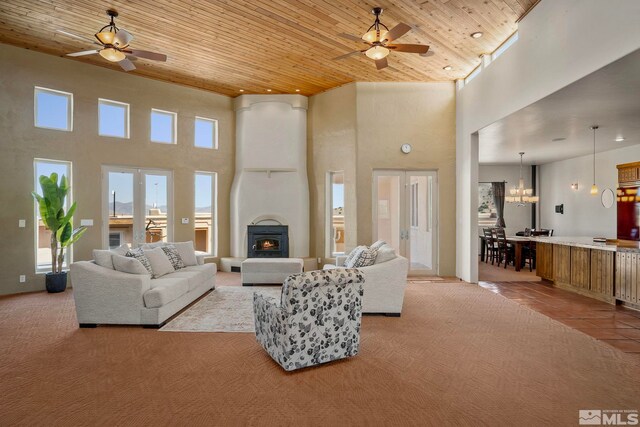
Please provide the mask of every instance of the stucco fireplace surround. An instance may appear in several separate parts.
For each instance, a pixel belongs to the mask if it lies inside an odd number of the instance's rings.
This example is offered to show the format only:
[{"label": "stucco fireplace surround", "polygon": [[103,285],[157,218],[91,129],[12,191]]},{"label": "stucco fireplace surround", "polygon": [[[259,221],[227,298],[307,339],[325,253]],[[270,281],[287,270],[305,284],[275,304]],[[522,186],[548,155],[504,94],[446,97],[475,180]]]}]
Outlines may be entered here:
[{"label": "stucco fireplace surround", "polygon": [[309,200],[306,155],[307,98],[300,95],[243,95],[235,98],[236,124],[236,170],[231,192],[231,256],[241,260],[248,256],[248,226],[260,225],[288,226],[288,250],[291,257],[304,258],[309,256]]}]

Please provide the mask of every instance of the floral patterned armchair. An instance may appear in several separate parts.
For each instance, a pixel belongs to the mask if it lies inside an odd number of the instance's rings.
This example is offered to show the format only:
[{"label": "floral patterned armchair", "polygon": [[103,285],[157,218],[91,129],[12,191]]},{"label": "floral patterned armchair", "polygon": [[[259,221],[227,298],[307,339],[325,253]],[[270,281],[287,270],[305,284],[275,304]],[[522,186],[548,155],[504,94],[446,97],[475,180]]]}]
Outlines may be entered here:
[{"label": "floral patterned armchair", "polygon": [[255,327],[257,340],[275,361],[288,371],[294,370],[356,355],[359,350],[360,333],[364,276],[359,270],[338,268],[326,271],[313,271],[289,276],[285,281],[282,289],[280,302],[275,298],[255,292],[254,301]]}]

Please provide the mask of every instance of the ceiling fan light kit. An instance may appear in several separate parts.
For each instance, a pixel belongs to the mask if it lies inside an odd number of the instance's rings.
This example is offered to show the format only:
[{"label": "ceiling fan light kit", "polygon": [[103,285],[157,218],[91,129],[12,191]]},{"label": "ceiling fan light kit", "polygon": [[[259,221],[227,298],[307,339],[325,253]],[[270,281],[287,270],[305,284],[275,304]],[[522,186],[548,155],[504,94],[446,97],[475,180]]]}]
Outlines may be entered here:
[{"label": "ceiling fan light kit", "polygon": [[[129,45],[133,39],[133,35],[115,25],[114,18],[118,16],[118,12],[113,9],[108,9],[107,14],[110,18],[110,22],[96,33],[94,35],[97,41],[93,41],[94,44],[101,46],[101,49],[97,49],[67,54],[67,56],[76,57],[97,54],[108,61],[118,63],[124,71],[130,71],[136,69],[135,65],[131,61],[127,56],[142,58],[164,62],[167,58],[167,55],[142,50],[130,49]],[[59,32],[85,41],[85,38],[68,33],[64,31]]]},{"label": "ceiling fan light kit", "polygon": [[371,13],[375,15],[375,21],[367,30],[361,38],[348,34],[339,34],[343,37],[353,41],[363,40],[368,46],[366,49],[354,51],[334,58],[334,60],[340,60],[354,55],[360,53],[364,53],[368,58],[373,59],[378,70],[385,69],[388,65],[386,58],[391,51],[407,53],[416,53],[425,56],[429,51],[429,46],[417,44],[389,44],[405,34],[412,29],[409,25],[402,23],[398,24],[390,30],[387,26],[380,22],[380,16],[382,13],[383,9],[379,7],[374,7]]}]

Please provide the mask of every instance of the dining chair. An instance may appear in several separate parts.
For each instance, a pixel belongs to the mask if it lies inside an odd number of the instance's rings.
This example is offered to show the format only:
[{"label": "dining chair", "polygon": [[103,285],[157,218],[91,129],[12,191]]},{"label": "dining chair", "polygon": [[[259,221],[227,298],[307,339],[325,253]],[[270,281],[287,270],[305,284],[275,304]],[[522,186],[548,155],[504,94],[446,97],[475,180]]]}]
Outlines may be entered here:
[{"label": "dining chair", "polygon": [[515,252],[513,247],[506,239],[506,234],[504,228],[496,228],[497,251],[498,265],[499,267],[503,260],[505,264],[505,270],[510,262],[514,262],[515,256]]},{"label": "dining chair", "polygon": [[493,230],[490,228],[483,228],[483,233],[485,240],[486,253],[485,258],[485,263],[488,263],[489,257],[491,257],[491,264],[493,265],[496,257],[498,248],[495,239],[493,235]]}]

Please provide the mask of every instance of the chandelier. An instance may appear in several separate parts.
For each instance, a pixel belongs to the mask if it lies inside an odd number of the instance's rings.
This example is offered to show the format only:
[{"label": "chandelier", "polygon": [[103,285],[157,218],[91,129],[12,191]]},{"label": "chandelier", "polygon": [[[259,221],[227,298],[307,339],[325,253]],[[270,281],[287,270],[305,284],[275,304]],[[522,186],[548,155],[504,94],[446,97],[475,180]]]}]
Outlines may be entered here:
[{"label": "chandelier", "polygon": [[522,172],[523,162],[523,158],[524,152],[520,152],[520,174],[519,183],[518,187],[510,188],[510,196],[505,196],[505,201],[511,203],[516,203],[520,206],[523,206],[528,203],[536,203],[539,201],[539,197],[533,195],[533,189],[529,188],[525,188],[523,175]]}]

